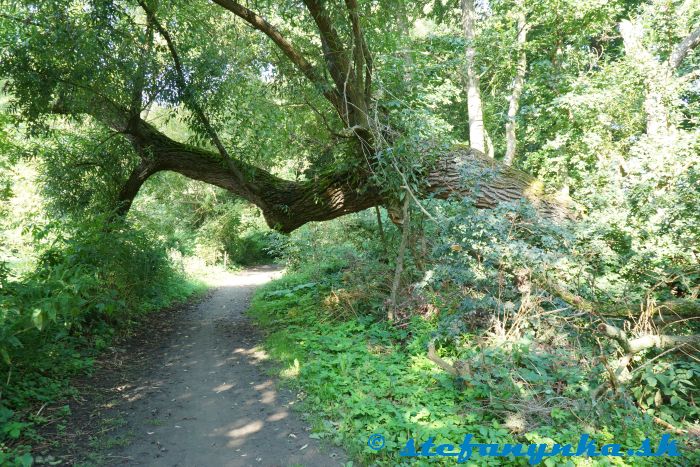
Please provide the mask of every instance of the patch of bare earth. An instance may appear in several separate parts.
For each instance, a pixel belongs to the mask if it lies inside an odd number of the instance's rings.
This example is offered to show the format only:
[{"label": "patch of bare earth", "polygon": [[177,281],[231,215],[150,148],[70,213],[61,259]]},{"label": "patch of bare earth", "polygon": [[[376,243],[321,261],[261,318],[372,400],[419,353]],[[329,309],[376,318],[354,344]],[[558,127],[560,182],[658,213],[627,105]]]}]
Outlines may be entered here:
[{"label": "patch of bare earth", "polygon": [[204,299],[152,315],[137,333],[104,356],[95,374],[79,384],[81,396],[71,403],[72,415],[65,433],[54,433],[51,437],[61,443],[52,449],[54,456],[71,465],[75,463],[162,466],[331,466],[344,464],[347,459],[342,451],[310,438],[310,428],[301,414],[291,410],[297,399],[293,392],[278,388],[268,375],[269,363],[260,347],[262,335],[244,314],[255,288],[280,274],[279,270],[269,265],[221,277],[218,286]]}]

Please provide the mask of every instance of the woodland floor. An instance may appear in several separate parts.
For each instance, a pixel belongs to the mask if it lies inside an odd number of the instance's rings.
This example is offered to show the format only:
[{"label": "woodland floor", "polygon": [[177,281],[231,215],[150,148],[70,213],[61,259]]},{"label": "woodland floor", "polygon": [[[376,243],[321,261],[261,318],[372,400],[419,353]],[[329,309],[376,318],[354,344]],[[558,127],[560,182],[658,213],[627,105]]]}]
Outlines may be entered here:
[{"label": "woodland floor", "polygon": [[337,448],[323,445],[318,440],[309,438],[310,428],[302,419],[304,415],[291,410],[297,399],[293,392],[278,387],[269,375],[270,365],[259,346],[263,335],[244,314],[254,289],[281,273],[270,265],[220,277],[216,288],[203,300],[156,314],[133,336],[112,349],[99,364],[94,375],[79,384],[81,397],[71,404],[72,416],[64,432],[54,434],[53,439],[64,439],[50,450],[54,458],[73,465],[224,466],[328,466],[345,464],[347,456]]}]

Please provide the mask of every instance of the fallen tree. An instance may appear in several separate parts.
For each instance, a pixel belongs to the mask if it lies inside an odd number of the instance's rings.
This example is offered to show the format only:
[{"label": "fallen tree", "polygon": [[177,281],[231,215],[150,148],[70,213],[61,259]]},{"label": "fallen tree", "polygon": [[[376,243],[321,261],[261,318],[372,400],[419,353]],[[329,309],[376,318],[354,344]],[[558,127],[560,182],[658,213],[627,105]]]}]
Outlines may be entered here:
[{"label": "fallen tree", "polygon": [[[207,8],[228,21],[231,15],[268,37],[297,73],[324,98],[337,117],[332,131],[349,142],[354,162],[341,169],[327,166],[316,167],[312,179],[300,181],[285,180],[237,155],[223,143],[204,109],[203,100],[181,55],[181,50],[169,28],[176,27],[167,19],[170,12],[157,10],[157,3],[137,0],[135,6],[125,1],[123,14],[128,17],[146,17],[144,22],[127,19],[127,31],[116,31],[103,40],[123,41],[122,47],[139,47],[133,62],[122,75],[109,74],[122,89],[111,94],[95,89],[103,84],[90,81],[89,68],[107,67],[103,51],[96,50],[93,62],[80,63],[85,54],[76,56],[76,61],[58,65],[51,57],[39,65],[27,65],[21,48],[9,62],[10,72],[17,66],[27,82],[17,79],[8,84],[10,91],[20,98],[40,92],[32,87],[41,82],[53,95],[50,113],[73,117],[87,114],[129,140],[140,160],[119,191],[118,211],[125,216],[145,181],[159,171],[170,171],[226,189],[258,206],[270,226],[282,232],[290,232],[310,221],[324,221],[379,205],[394,206],[396,193],[389,193],[372,178],[378,167],[378,154],[393,144],[387,134],[396,131],[383,126],[381,103],[373,91],[374,63],[363,29],[357,1],[346,0],[342,6],[314,0],[303,0],[307,15],[313,21],[320,49],[313,53],[313,47],[298,48],[266,18],[235,1],[217,0]],[[566,204],[546,195],[541,184],[528,174],[489,158],[477,150],[427,142],[421,145],[430,154],[414,154],[426,162],[416,175],[423,180],[416,189],[416,197],[443,197],[471,195],[480,208],[492,208],[503,202],[528,200],[544,215],[557,218],[570,216]],[[187,144],[170,137],[142,118],[143,112],[160,93],[172,93],[189,112],[214,150]],[[154,67],[164,67],[165,72],[174,74],[173,89],[147,89],[149,80],[153,80]],[[46,34],[51,26],[33,18],[18,18],[24,28],[33,28],[39,35]],[[66,12],[48,5],[46,15],[36,14],[36,18],[58,16],[67,21]],[[158,60],[170,60],[169,64],[149,63],[156,49],[164,51]],[[75,39],[67,32],[66,47],[75,47]],[[80,21],[72,27],[86,27]],[[105,29],[115,27],[109,22]]]}]

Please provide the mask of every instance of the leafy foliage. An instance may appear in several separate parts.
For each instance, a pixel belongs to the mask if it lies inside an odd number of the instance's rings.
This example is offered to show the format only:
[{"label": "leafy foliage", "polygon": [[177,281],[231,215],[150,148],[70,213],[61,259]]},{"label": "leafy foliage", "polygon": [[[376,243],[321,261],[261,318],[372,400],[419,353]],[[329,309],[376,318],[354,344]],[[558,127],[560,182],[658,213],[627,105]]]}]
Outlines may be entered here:
[{"label": "leafy foliage", "polygon": [[[697,431],[700,372],[697,355],[649,347],[620,368],[612,368],[623,349],[598,335],[596,325],[610,321],[633,336],[659,333],[698,334],[696,319],[657,323],[658,305],[669,299],[697,304],[700,293],[700,88],[697,71],[700,53],[689,49],[679,64],[670,63],[675,51],[697,28],[700,6],[697,0],[545,0],[537,3],[512,0],[476,1],[476,40],[465,42],[459,1],[358,1],[356,25],[341,2],[322,2],[325,17],[310,15],[295,2],[251,3],[307,62],[292,64],[294,53],[214,3],[177,0],[0,0],[0,381],[4,381],[0,410],[1,463],[32,464],[28,446],[34,439],[31,405],[53,401],[70,391],[68,377],[89,368],[91,356],[140,315],[194,291],[178,266],[191,255],[209,264],[243,265],[282,260],[291,274],[257,294],[253,314],[272,331],[267,345],[318,417],[314,435],[346,443],[363,463],[398,463],[388,452],[410,436],[452,440],[469,430],[492,442],[527,441],[567,442],[586,430],[600,439],[635,445],[645,436],[660,433],[659,422]],[[471,197],[441,201],[424,198],[425,179],[439,155],[469,145],[464,73],[466,44],[474,46],[486,126],[496,159],[504,157],[506,122],[515,123],[518,149],[514,165],[537,176],[547,194],[574,199],[586,216],[574,223],[553,224],[543,220],[525,203],[503,203],[489,211],[476,209],[474,197],[491,174],[463,172],[459,181],[475,187]],[[390,214],[365,212],[321,225],[306,225],[288,237],[269,231],[260,211],[225,189],[240,177],[258,182],[263,172],[285,178],[282,185],[311,187],[330,176],[351,187],[364,176],[367,185],[339,195],[378,192]],[[124,221],[114,212],[127,184],[155,159],[154,150],[133,127],[142,124],[195,151],[210,151],[218,139],[234,161],[250,164],[232,180],[210,179],[216,188],[171,173],[172,160],[152,169]],[[332,82],[337,60],[333,36],[348,47],[348,61],[366,64],[370,142],[323,98],[349,83]],[[442,358],[468,363],[471,377],[459,382],[437,369],[425,354],[428,341],[438,342]],[[507,112],[521,53],[528,58],[516,121]],[[265,199],[264,187],[250,200],[283,213],[300,194],[290,189],[291,199]],[[375,430],[387,436],[388,449],[378,456],[364,447],[364,437]],[[591,398],[617,369],[631,372],[623,386]],[[406,200],[411,219],[395,230],[396,206]],[[633,305],[630,316],[603,316],[603,309]],[[521,13],[529,24],[526,44],[517,43]],[[179,171],[200,180],[199,165]],[[313,197],[312,209],[326,196],[342,198],[335,192]],[[687,451],[686,464],[698,463],[697,452]],[[623,23],[640,33],[626,38]],[[387,308],[396,318],[386,323]]]},{"label": "leafy foliage", "polygon": [[[473,433],[480,443],[574,442],[584,431],[602,442],[617,442],[635,447],[646,437],[656,438],[664,431],[651,420],[654,411],[643,412],[625,395],[595,403],[580,395],[590,392],[605,373],[604,367],[593,357],[595,346],[574,344],[575,327],[551,315],[513,340],[480,339],[472,332],[452,326],[455,320],[474,321],[462,310],[445,310],[431,317],[415,316],[403,326],[396,326],[367,314],[341,315],[334,312],[327,298],[351,287],[375,268],[371,261],[348,261],[330,252],[319,270],[318,263],[304,263],[298,271],[260,289],[253,302],[251,314],[270,331],[265,347],[280,365],[280,377],[300,392],[304,402],[300,410],[310,413],[315,437],[345,446],[362,463],[381,465],[403,465],[398,453],[408,438],[423,440],[434,436],[437,443],[459,441],[465,433]],[[425,349],[428,341],[436,336],[435,329],[450,342],[458,342],[458,346],[448,345],[442,357],[469,361],[472,377],[462,383],[436,367],[426,356]],[[660,379],[648,378],[665,393],[676,395],[673,404],[661,410],[695,419],[677,394],[697,385],[664,370]],[[373,433],[385,435],[386,447],[380,452],[369,450],[366,438]],[[671,365],[685,377],[692,377],[685,364]],[[697,455],[685,450],[682,463],[693,463]],[[641,385],[632,390],[649,394],[649,386]],[[645,465],[641,458],[633,465]],[[366,293],[361,301],[372,300]],[[487,465],[485,458],[476,460]]]}]

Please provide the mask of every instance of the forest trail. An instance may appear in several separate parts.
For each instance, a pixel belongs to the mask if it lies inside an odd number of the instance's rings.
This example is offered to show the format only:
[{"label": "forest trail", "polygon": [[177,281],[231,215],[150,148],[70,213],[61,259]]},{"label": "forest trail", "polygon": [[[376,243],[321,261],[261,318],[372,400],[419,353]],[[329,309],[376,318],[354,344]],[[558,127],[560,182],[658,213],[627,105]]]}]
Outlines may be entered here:
[{"label": "forest trail", "polygon": [[284,466],[292,465],[319,466],[342,465],[346,457],[338,448],[321,447],[319,441],[309,438],[308,425],[291,409],[296,400],[294,392],[275,388],[274,381],[266,373],[265,353],[257,347],[262,342],[260,333],[244,314],[256,287],[278,276],[281,272],[273,266],[262,266],[222,277],[209,297],[184,314],[169,338],[160,348],[160,355],[152,355],[139,380],[133,382],[120,410],[127,422],[120,430],[129,434],[130,442],[124,446],[108,449],[107,458],[117,464],[159,466]]}]

